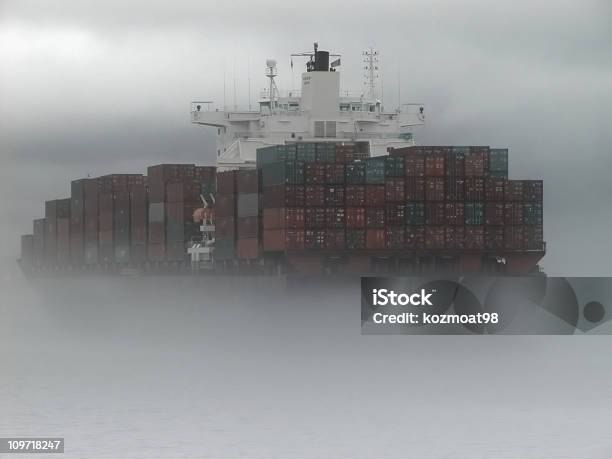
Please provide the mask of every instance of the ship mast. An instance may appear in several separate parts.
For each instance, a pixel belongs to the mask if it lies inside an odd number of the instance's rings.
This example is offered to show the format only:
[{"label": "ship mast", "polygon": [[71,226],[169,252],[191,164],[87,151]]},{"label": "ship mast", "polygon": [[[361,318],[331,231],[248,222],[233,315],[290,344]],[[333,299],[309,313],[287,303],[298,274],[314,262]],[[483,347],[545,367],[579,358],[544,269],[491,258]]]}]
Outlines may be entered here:
[{"label": "ship mast", "polygon": [[379,55],[378,51],[370,47],[369,50],[363,51],[364,73],[364,78],[367,89],[367,93],[366,94],[369,99],[377,99],[376,81],[379,77],[378,71],[379,69],[378,65],[379,61],[378,55]]}]

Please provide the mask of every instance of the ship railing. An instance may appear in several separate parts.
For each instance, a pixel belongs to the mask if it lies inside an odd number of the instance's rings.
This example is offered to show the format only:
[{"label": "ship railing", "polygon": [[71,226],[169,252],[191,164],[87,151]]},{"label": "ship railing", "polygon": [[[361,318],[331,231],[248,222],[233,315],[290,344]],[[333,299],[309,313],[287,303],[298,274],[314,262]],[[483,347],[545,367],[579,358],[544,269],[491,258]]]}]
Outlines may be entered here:
[{"label": "ship railing", "polygon": [[191,106],[190,113],[205,112],[234,112],[250,114],[251,113],[259,113],[259,107],[253,105],[249,106],[237,105],[227,105],[223,107],[215,106],[213,101],[192,101]]}]

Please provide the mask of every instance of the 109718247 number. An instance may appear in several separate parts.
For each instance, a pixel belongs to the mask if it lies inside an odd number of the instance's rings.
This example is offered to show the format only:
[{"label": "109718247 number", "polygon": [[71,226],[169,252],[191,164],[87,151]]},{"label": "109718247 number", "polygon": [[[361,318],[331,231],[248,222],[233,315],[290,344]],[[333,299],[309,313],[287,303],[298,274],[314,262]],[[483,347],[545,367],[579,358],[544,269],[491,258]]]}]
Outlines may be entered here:
[{"label": "109718247 number", "polygon": [[0,438],[0,453],[64,453],[64,438]]}]

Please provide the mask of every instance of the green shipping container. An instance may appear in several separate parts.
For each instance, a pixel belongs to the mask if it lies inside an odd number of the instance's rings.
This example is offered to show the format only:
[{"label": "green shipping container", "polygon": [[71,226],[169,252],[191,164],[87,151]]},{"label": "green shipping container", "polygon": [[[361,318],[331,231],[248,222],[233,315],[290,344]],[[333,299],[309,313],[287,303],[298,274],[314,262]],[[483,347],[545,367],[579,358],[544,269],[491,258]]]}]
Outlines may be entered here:
[{"label": "green shipping container", "polygon": [[493,171],[506,172],[507,175],[508,167],[508,149],[490,149],[489,156],[489,171]]},{"label": "green shipping container", "polygon": [[375,158],[369,158],[365,161],[366,165],[365,178],[366,176],[366,184],[385,184],[385,157],[377,157]]},{"label": "green shipping container", "polygon": [[406,225],[425,225],[425,204],[421,202],[406,202]]},{"label": "green shipping container", "polygon": [[218,261],[232,260],[236,258],[236,247],[234,239],[216,239],[214,247],[214,259]]},{"label": "green shipping container", "polygon": [[365,173],[366,167],[365,162],[358,161],[360,162],[347,163],[345,170],[345,178],[347,184],[365,184]]},{"label": "green shipping container", "polygon": [[316,146],[316,156],[317,162],[328,163],[336,163],[336,149],[335,144],[331,143],[318,143]]},{"label": "green shipping container", "polygon": [[486,174],[487,177],[495,178],[506,179],[508,178],[508,172],[506,171],[488,171]]},{"label": "green shipping container", "polygon": [[291,185],[304,184],[304,163],[297,161],[288,161],[284,162],[279,162],[262,165],[262,178],[264,187],[275,185],[282,185],[286,184]]},{"label": "green shipping container", "polygon": [[309,162],[316,162],[316,143],[297,143],[296,146],[297,151],[296,156],[297,161]]},{"label": "green shipping container", "polygon": [[484,208],[483,203],[477,202],[465,202],[465,225],[482,225],[484,221]]},{"label": "green shipping container", "polygon": [[405,175],[404,156],[389,156],[385,158],[385,175],[388,177],[402,177]]},{"label": "green shipping container", "polygon": [[276,145],[259,148],[256,153],[256,159],[258,167],[260,167],[265,164],[288,161],[294,161],[296,158],[296,146],[293,144],[289,145]]},{"label": "green shipping container", "polygon": [[543,225],[543,208],[541,203],[525,203],[523,206],[523,221],[525,225]]}]

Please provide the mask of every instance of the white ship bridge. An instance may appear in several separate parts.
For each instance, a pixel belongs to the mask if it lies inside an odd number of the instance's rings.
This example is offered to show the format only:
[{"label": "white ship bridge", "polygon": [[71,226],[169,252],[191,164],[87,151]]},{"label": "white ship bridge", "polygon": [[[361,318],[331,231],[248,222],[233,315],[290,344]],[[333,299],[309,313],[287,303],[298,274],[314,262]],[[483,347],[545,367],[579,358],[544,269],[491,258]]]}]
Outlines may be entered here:
[{"label": "white ship bridge", "polygon": [[340,89],[340,72],[335,70],[340,64],[339,58],[329,64],[330,54],[326,51],[318,51],[316,42],[314,52],[292,55],[309,57],[306,67],[301,79],[301,91],[279,92],[274,79],[277,74],[275,60],[267,60],[266,75],[269,79],[269,88],[262,92],[257,110],[228,110],[214,107],[211,101],[192,101],[191,112],[191,123],[217,128],[217,166],[222,169],[229,169],[254,167],[257,148],[269,145],[303,141],[330,142],[364,142],[368,144],[372,156],[387,154],[388,148],[414,145],[413,128],[425,124],[424,105],[416,103],[403,104],[392,111],[386,111],[377,96],[376,79],[378,75],[378,52],[370,50],[364,53],[366,84],[367,90],[360,93],[349,93]]}]

